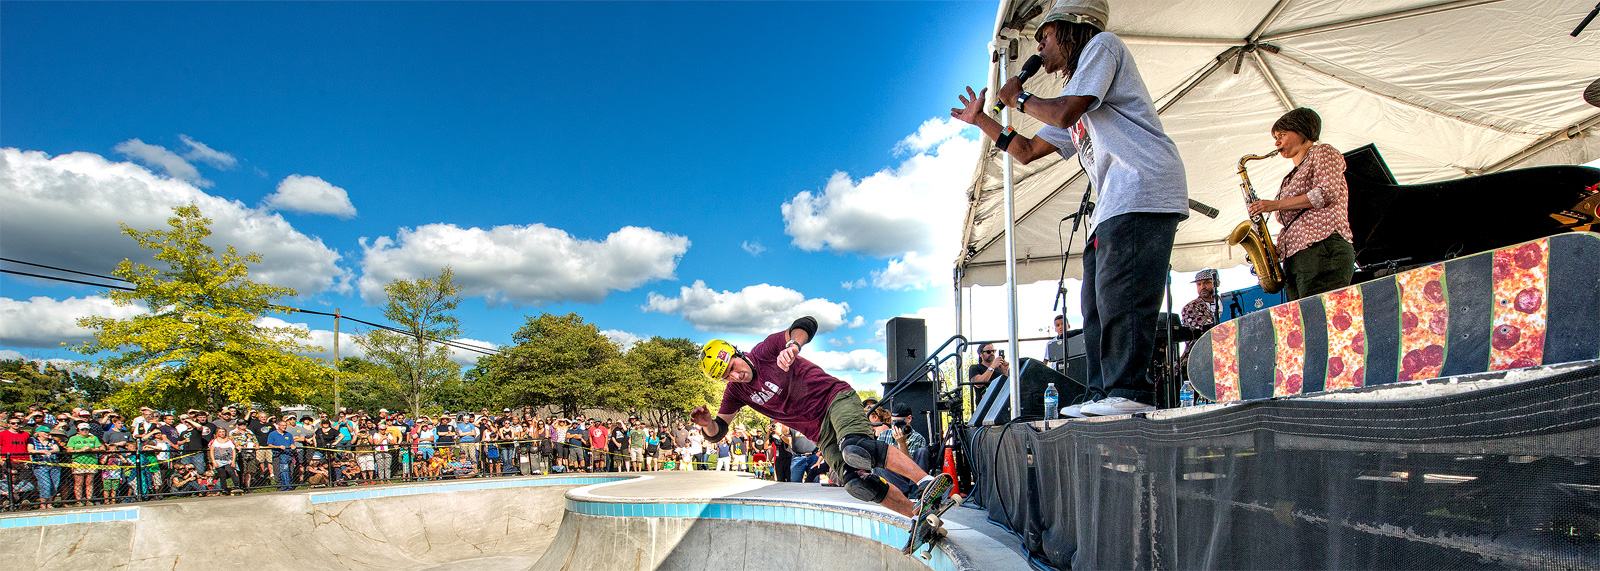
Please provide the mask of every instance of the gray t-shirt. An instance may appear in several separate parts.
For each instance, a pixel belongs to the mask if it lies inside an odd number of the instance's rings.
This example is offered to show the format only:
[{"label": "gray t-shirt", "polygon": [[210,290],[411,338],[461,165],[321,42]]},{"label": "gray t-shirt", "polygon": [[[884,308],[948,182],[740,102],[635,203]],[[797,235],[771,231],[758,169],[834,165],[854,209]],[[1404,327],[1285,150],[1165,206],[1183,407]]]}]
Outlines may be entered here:
[{"label": "gray t-shirt", "polygon": [[1064,159],[1077,155],[1098,197],[1089,233],[1101,222],[1114,216],[1133,212],[1176,213],[1186,219],[1188,211],[1188,198],[1184,168],[1174,141],[1163,132],[1156,108],[1126,46],[1115,34],[1103,32],[1092,37],[1080,55],[1077,69],[1061,92],[1061,96],[1093,96],[1096,100],[1075,125],[1067,129],[1046,125],[1036,135],[1055,146]]}]

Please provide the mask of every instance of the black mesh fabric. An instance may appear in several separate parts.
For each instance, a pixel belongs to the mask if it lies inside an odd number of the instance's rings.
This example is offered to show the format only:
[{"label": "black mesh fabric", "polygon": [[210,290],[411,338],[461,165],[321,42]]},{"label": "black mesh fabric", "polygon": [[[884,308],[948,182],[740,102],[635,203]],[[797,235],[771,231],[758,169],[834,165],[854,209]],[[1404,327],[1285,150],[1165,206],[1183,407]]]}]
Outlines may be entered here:
[{"label": "black mesh fabric", "polygon": [[1044,432],[1027,423],[969,429],[970,455],[977,483],[974,500],[988,510],[990,519],[1015,531],[1032,558],[1061,569],[1600,569],[1600,369],[1598,365],[1540,379],[1440,397],[1394,402],[1330,402],[1302,399],[1250,402],[1175,419],[1132,418],[1068,423]]}]

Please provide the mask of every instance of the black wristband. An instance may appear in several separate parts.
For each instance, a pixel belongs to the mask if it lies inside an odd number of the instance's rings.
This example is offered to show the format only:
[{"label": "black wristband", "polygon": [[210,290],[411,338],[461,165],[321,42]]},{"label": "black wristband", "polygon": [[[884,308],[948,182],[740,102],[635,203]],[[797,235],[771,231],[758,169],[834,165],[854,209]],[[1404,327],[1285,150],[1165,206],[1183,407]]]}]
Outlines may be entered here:
[{"label": "black wristband", "polygon": [[995,146],[1003,151],[1007,151],[1009,145],[1016,134],[1013,128],[1007,126],[995,142]]}]

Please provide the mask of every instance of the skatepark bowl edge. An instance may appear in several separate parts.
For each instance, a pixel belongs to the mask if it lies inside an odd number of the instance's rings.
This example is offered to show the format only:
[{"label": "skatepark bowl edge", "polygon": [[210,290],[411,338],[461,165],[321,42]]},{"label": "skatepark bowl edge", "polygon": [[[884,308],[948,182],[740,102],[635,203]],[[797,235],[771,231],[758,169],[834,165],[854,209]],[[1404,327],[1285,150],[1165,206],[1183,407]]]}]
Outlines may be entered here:
[{"label": "skatepark bowl edge", "polygon": [[425,570],[828,569],[937,570],[1027,568],[1027,561],[986,533],[946,520],[951,537],[934,545],[927,559],[900,553],[911,520],[875,505],[855,501],[838,489],[808,484],[777,484],[730,472],[656,472],[637,474],[559,475],[416,483],[173,500],[0,516],[0,551],[11,555],[5,567],[19,569],[211,569],[241,566],[257,569]]}]

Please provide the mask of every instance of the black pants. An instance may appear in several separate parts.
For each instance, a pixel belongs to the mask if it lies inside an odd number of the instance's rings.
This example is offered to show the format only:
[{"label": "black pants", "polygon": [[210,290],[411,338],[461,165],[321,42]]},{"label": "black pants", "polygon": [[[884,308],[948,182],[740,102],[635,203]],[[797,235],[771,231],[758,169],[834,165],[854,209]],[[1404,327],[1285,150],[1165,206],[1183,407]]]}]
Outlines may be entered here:
[{"label": "black pants", "polygon": [[1087,398],[1097,400],[1109,397],[1120,397],[1148,404],[1154,403],[1154,387],[1147,376],[1155,340],[1155,328],[1170,265],[1170,255],[1180,217],[1176,214],[1130,213],[1115,216],[1099,223],[1083,253],[1083,284],[1081,302],[1084,316],[1083,333],[1086,346]]}]

